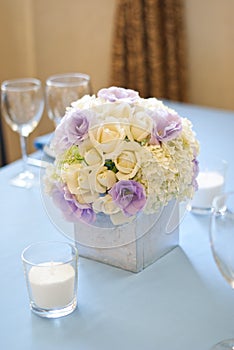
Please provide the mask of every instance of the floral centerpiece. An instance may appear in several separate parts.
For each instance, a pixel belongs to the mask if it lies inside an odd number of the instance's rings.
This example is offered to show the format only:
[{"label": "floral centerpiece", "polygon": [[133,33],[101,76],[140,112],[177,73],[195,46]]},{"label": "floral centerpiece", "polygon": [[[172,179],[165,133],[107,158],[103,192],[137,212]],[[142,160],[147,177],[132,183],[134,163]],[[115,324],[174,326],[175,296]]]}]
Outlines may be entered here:
[{"label": "floral centerpiece", "polygon": [[55,155],[55,163],[47,169],[46,184],[46,190],[60,209],[66,219],[72,222],[81,221],[89,224],[96,225],[98,215],[103,214],[109,217],[114,226],[130,222],[141,212],[148,214],[154,213],[174,199],[181,201],[192,197],[197,187],[196,177],[198,172],[197,156],[199,151],[199,146],[189,120],[181,117],[174,111],[155,98],[144,99],[139,96],[138,92],[128,89],[112,87],[105,89],[101,89],[96,96],[87,95],[72,103],[56,130],[51,145]]},{"label": "floral centerpiece", "polygon": [[[65,115],[55,131],[51,146],[55,156],[55,162],[46,169],[45,190],[48,200],[55,203],[56,212],[61,212],[66,220],[72,223],[72,236],[78,246],[80,255],[132,271],[138,272],[178,245],[179,237],[179,225],[178,202],[192,197],[197,187],[196,179],[198,172],[197,156],[199,151],[199,145],[188,119],[180,117],[177,112],[169,108],[156,98],[142,99],[137,92],[129,89],[112,87],[105,89],[101,89],[96,96],[87,95],[72,103],[67,109]],[[173,217],[170,233],[168,235],[167,226]]]}]

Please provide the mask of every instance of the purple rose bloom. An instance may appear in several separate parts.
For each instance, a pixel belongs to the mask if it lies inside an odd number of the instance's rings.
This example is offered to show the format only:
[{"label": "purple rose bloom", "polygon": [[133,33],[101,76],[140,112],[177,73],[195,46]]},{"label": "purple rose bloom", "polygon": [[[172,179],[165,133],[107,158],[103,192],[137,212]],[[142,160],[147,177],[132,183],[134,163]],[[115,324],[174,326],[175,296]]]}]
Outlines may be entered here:
[{"label": "purple rose bloom", "polygon": [[51,145],[55,150],[56,153],[62,153],[66,150],[73,145],[78,145],[87,137],[88,133],[89,124],[88,119],[89,113],[88,111],[76,110],[66,114],[62,119],[60,124],[56,128],[53,139]]},{"label": "purple rose bloom", "polygon": [[78,145],[86,138],[88,134],[89,124],[87,117],[86,111],[78,110],[75,111],[68,115],[65,126],[65,132],[69,140],[72,144]]},{"label": "purple rose bloom", "polygon": [[88,224],[93,223],[96,219],[96,215],[93,210],[91,205],[89,204],[81,204],[78,202],[73,194],[71,194],[67,187],[58,183],[54,185],[52,192],[52,198],[55,204],[62,212],[65,219],[70,222],[77,222],[78,220]]},{"label": "purple rose bloom", "polygon": [[152,134],[150,142],[152,144],[156,144],[160,141],[168,141],[173,139],[180,135],[182,128],[181,120],[180,116],[176,113],[171,112],[167,110],[160,109],[152,112],[152,118],[154,122],[154,125]]},{"label": "purple rose bloom", "polygon": [[113,102],[120,100],[124,102],[131,103],[132,103],[138,99],[140,98],[139,95],[140,94],[136,91],[131,89],[127,89],[113,86],[114,87],[100,89],[97,95],[98,97],[103,98],[108,101]]},{"label": "purple rose bloom", "polygon": [[141,184],[135,181],[131,180],[121,180],[115,184],[109,192],[109,193],[112,197],[112,198],[116,205],[122,209],[123,213],[127,216],[131,216],[137,214],[145,205],[146,201],[146,197],[145,193],[144,188]]}]

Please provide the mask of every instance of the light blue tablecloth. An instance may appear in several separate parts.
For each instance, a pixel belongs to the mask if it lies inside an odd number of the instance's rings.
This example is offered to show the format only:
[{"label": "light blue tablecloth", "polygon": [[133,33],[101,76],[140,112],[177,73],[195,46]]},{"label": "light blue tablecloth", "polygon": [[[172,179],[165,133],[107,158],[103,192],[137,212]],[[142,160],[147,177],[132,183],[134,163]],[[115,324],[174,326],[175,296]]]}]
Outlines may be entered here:
[{"label": "light blue tablecloth", "polygon": [[[231,288],[220,275],[211,255],[208,238],[209,217],[195,216],[187,212],[180,228],[180,246],[140,273],[135,274],[82,258],[80,258],[79,265],[78,309],[72,314],[64,318],[52,320],[42,319],[30,312],[27,293],[20,256],[22,251],[28,244],[41,240],[67,240],[51,223],[44,209],[40,194],[40,187],[28,190],[12,187],[7,180],[22,166],[20,161],[1,169],[0,174],[0,277],[1,281],[0,296],[1,305],[0,314],[0,349],[35,350],[76,350],[137,350],[141,349],[152,350],[208,350],[216,341],[234,336],[234,293]],[[201,145],[201,159],[207,160],[212,153],[226,159],[229,165],[227,180],[227,190],[234,189],[233,175],[234,171],[233,153],[234,147],[234,113],[168,102],[173,107],[183,116],[187,116],[192,121]]]}]

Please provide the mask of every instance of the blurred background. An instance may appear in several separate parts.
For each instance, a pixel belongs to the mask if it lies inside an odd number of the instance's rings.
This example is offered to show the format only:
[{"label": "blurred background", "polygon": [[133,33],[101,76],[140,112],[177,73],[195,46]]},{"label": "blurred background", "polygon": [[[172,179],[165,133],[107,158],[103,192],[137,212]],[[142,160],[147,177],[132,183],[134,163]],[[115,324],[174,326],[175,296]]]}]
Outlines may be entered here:
[{"label": "blurred background", "polygon": [[[44,84],[47,77],[53,74],[71,72],[80,72],[90,74],[94,93],[104,86],[116,85],[139,90],[142,97],[152,96],[211,107],[234,110],[234,0],[228,0],[29,0],[0,0],[0,80],[27,77],[38,77]],[[9,163],[20,157],[19,137],[1,120],[1,134],[0,141],[2,163]],[[45,112],[39,125],[29,138],[29,151],[33,151],[33,141],[35,137],[52,131],[54,126]]]}]

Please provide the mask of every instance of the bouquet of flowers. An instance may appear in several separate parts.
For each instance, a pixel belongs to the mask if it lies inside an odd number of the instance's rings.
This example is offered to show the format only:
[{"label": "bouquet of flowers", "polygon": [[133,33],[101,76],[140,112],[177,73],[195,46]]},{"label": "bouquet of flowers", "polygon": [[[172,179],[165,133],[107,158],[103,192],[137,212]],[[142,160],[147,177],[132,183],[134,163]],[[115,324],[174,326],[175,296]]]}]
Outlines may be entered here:
[{"label": "bouquet of flowers", "polygon": [[197,156],[199,151],[199,145],[192,128],[192,124],[188,119],[180,117],[175,111],[169,108],[156,98],[142,99],[136,91],[122,88],[112,87],[105,89],[101,89],[96,96],[87,95],[71,104],[61,122],[56,129],[51,145],[55,155],[55,163],[47,168],[45,183],[46,192],[52,197],[55,203],[60,209],[66,219],[72,222],[80,221],[95,225],[97,217],[104,214],[109,217],[114,226],[130,222],[141,212],[148,214],[156,212],[174,198],[181,201],[192,197],[197,187],[196,179],[198,172]]}]

